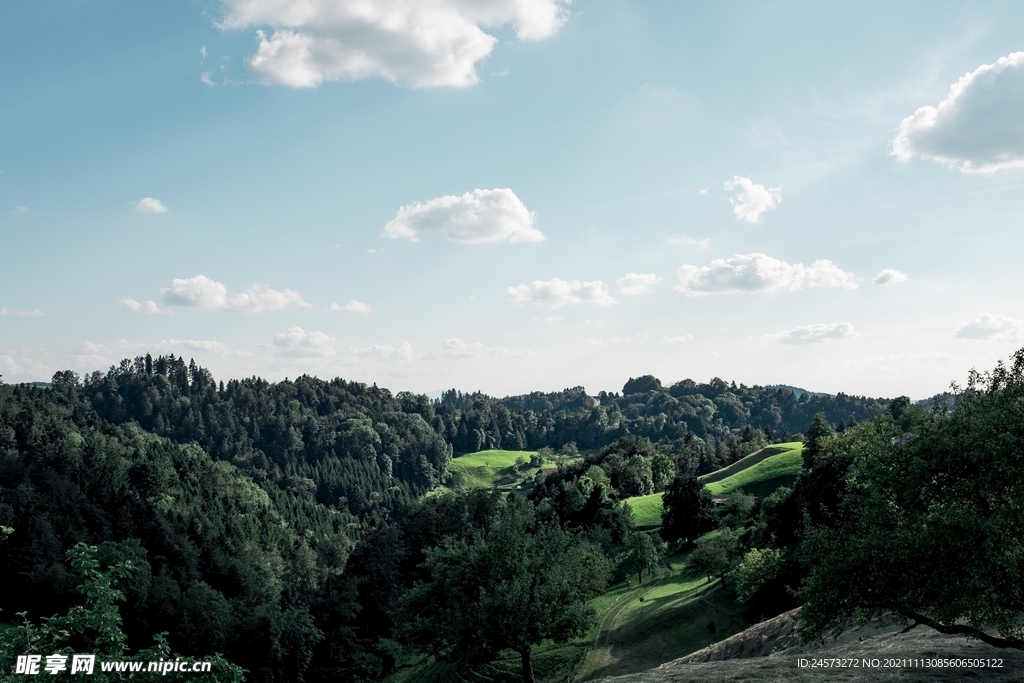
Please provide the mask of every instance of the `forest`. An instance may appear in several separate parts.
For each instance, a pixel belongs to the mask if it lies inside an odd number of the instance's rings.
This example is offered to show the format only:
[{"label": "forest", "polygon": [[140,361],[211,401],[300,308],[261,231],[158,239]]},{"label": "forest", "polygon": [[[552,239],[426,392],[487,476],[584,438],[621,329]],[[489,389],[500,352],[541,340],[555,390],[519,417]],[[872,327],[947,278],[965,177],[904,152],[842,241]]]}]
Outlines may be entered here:
[{"label": "forest", "polygon": [[[104,373],[57,372],[47,386],[0,384],[0,680],[14,679],[13,662],[35,639],[70,652],[174,652],[221,663],[212,680],[287,681],[383,681],[409,665],[436,660],[481,666],[511,652],[521,665],[510,680],[535,681],[533,654],[542,643],[569,643],[595,627],[594,600],[610,586],[647,581],[671,553],[684,553],[690,566],[727,586],[750,621],[803,605],[803,633],[808,640],[841,631],[851,618],[893,618],[1018,649],[1022,642],[1020,495],[1024,486],[1024,350],[991,372],[971,374],[967,386],[929,401],[797,393],[788,388],[686,380],[665,387],[653,375],[630,379],[620,392],[588,395],[583,387],[502,398],[450,390],[437,399],[353,382],[308,377],[271,383],[256,377],[217,382],[209,371],[174,355],[128,359]],[[802,440],[802,467],[792,483],[762,496],[739,494],[715,499],[698,478],[775,444]],[[456,487],[451,464],[461,455],[490,449],[536,452],[524,469],[524,490],[512,493]],[[664,503],[660,529],[638,527],[629,499],[657,494]],[[981,549],[958,548],[948,538],[972,538]]]}]

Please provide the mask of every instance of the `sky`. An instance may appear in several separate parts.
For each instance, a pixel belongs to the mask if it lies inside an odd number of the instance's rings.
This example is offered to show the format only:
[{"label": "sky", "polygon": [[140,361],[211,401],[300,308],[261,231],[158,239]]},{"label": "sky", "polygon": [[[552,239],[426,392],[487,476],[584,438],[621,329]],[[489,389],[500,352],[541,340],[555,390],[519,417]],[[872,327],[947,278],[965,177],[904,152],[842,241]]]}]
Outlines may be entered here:
[{"label": "sky", "polygon": [[926,398],[1024,347],[1024,4],[1010,2],[716,3],[595,0],[200,0],[160,4],[111,0],[39,1],[0,5],[0,253],[0,374],[5,382],[45,381],[61,368],[90,373],[146,353],[191,357],[221,380],[257,375],[273,380],[308,374],[424,393],[453,388],[501,396],[584,385],[589,392],[618,391],[628,378],[652,373],[667,385],[685,378],[799,386],[817,392]]}]

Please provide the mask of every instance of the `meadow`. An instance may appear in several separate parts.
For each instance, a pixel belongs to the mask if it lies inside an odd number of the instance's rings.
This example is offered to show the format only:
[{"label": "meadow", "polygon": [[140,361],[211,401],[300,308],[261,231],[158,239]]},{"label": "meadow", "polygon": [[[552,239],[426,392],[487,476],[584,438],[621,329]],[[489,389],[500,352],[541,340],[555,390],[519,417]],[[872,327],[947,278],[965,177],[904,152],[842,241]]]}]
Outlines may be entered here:
[{"label": "meadow", "polygon": [[[485,488],[507,491],[517,490],[517,487],[531,488],[538,467],[529,465],[530,460],[537,455],[539,451],[507,450],[486,450],[457,456],[449,463],[453,478],[451,484],[438,490],[452,489],[457,490],[465,490]],[[556,466],[556,460],[546,458],[539,467],[550,468]],[[526,464],[517,465],[517,462]]]},{"label": "meadow", "polygon": [[[801,468],[803,443],[799,442],[788,442],[766,447],[726,467],[698,478],[714,496],[724,496],[738,491],[760,497],[769,495],[780,486],[792,486]],[[626,499],[632,510],[635,522],[638,528],[647,530],[660,527],[663,507],[661,492]]]}]

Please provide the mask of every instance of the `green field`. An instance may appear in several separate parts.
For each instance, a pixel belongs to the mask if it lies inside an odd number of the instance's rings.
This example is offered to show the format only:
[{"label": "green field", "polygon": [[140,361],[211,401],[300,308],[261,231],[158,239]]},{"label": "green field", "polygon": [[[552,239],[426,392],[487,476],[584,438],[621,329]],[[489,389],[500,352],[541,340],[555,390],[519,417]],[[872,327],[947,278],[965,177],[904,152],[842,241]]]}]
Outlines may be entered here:
[{"label": "green field", "polygon": [[[792,485],[802,466],[802,442],[789,442],[770,446],[755,452],[726,467],[698,478],[715,495],[726,495],[738,491],[764,498],[781,486]],[[661,526],[662,515],[662,492],[625,499],[633,511],[634,521],[639,529],[648,529]]]},{"label": "green field", "polygon": [[[528,461],[538,453],[534,451],[486,450],[455,457],[450,464],[453,480],[449,488],[460,490],[491,488],[502,490],[515,490],[517,486],[530,487],[537,468],[525,465],[516,471],[516,462],[519,458]],[[545,461],[542,467],[554,467],[556,463],[552,461]]]},{"label": "green field", "polygon": [[736,463],[731,468],[748,459],[748,465],[717,481],[708,482],[702,478],[706,485],[713,495],[726,495],[739,491],[760,497],[768,496],[779,487],[793,485],[802,467],[802,454],[803,444],[799,442],[771,446],[773,450],[786,447],[783,451],[774,453],[769,456],[750,461],[764,451],[759,451]]},{"label": "green field", "polygon": [[657,493],[648,495],[630,498],[625,501],[629,504],[633,512],[634,521],[638,528],[644,529],[656,527],[660,527],[662,523],[662,514],[663,510],[662,493]]},{"label": "green field", "polygon": [[[665,558],[667,567],[662,569],[662,577],[652,582],[645,580],[643,586],[627,589],[621,584],[612,587],[603,595],[592,602],[603,625],[597,648],[589,652],[580,681],[644,671],[672,659],[688,654],[740,631],[742,627],[741,611],[735,603],[731,591],[722,590],[717,581],[708,584],[706,577],[688,568],[686,552]],[[707,627],[714,623],[714,634]]]},{"label": "green field", "polygon": [[725,467],[697,478],[706,485],[712,483],[717,482],[759,463],[773,456],[785,453],[795,449],[801,451],[803,446],[802,442],[786,442],[763,448]]}]

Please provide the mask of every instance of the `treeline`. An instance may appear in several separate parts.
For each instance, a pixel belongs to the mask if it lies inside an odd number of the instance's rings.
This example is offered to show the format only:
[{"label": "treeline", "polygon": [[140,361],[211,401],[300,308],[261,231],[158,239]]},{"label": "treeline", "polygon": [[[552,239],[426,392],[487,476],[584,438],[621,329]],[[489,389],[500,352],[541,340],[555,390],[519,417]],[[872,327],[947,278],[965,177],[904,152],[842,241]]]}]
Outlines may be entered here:
[{"label": "treeline", "polygon": [[572,441],[583,450],[597,450],[626,435],[640,436],[688,453],[698,474],[719,469],[757,449],[751,445],[755,440],[786,441],[805,431],[818,412],[840,431],[886,410],[889,400],[845,395],[797,395],[791,389],[738,385],[716,378],[705,384],[687,379],[665,388],[658,379],[650,375],[628,380],[621,393],[601,392],[596,398],[588,395],[582,386],[551,393],[535,393],[498,399],[480,393],[464,394],[453,389],[442,394],[435,406],[444,438],[459,453],[491,448],[516,449],[559,448]]}]

